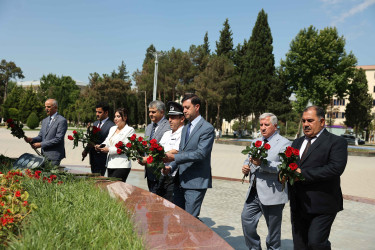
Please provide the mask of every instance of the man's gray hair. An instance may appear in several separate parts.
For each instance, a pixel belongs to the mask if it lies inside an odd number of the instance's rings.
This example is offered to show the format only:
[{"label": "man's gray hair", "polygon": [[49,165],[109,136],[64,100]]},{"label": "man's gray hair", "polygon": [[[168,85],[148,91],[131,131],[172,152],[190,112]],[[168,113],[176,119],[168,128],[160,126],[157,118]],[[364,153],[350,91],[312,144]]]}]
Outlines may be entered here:
[{"label": "man's gray hair", "polygon": [[266,119],[264,118],[270,117],[270,120],[272,124],[276,125],[278,121],[277,117],[272,113],[262,113],[264,114],[260,115],[259,120]]},{"label": "man's gray hair", "polygon": [[163,111],[165,113],[166,108],[164,103],[163,102],[158,100],[153,100],[155,101],[150,102],[148,106],[150,108],[155,108],[160,111]]},{"label": "man's gray hair", "polygon": [[49,99],[46,100],[48,101],[49,100],[52,101],[52,105],[56,107],[57,109],[58,107],[58,103],[56,99],[49,98]]}]

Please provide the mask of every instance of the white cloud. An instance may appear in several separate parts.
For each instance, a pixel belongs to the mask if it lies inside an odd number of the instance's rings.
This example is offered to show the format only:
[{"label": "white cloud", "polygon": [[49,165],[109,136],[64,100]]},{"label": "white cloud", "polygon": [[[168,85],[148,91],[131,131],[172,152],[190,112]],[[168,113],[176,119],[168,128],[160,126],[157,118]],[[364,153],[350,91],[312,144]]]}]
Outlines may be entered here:
[{"label": "white cloud", "polygon": [[[336,26],[339,23],[343,23],[347,18],[355,15],[363,11],[370,6],[374,4],[375,4],[375,0],[364,0],[363,2],[355,6],[348,10],[349,11],[344,12],[332,22],[332,26]],[[325,2],[336,2],[341,0],[322,0]]]}]

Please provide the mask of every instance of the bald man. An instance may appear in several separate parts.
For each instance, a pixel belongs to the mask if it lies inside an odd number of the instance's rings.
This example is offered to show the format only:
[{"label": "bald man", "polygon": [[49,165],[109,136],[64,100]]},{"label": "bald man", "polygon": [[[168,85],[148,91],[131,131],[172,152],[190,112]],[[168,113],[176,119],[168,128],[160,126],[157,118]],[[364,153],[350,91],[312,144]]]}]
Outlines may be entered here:
[{"label": "bald man", "polygon": [[58,102],[54,99],[48,99],[45,103],[45,110],[47,114],[47,118],[43,119],[41,129],[37,137],[32,138],[28,137],[25,137],[25,141],[32,144],[30,145],[34,148],[41,148],[43,155],[54,165],[59,166],[61,161],[65,156],[64,138],[67,130],[67,120],[61,115],[57,113],[58,107]]}]

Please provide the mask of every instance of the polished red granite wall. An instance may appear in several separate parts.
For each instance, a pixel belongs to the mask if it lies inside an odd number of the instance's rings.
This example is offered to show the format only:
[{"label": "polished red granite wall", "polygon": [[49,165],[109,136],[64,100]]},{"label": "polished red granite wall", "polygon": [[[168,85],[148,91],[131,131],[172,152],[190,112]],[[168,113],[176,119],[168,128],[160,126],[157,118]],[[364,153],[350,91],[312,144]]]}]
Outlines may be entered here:
[{"label": "polished red granite wall", "polygon": [[123,182],[116,182],[112,183],[101,183],[100,186],[107,189],[112,196],[117,197],[124,201],[125,206],[133,213],[134,222],[138,231],[144,238],[147,248],[152,249],[233,249],[231,246],[212,230],[200,221],[172,203],[158,196],[147,191]]}]

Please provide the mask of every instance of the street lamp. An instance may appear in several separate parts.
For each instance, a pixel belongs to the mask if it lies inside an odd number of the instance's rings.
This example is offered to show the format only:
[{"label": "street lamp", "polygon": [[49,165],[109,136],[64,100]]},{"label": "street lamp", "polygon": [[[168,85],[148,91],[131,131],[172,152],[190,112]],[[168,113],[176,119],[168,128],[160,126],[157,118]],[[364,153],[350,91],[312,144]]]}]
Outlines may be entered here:
[{"label": "street lamp", "polygon": [[157,83],[158,67],[158,56],[162,55],[164,53],[156,51],[154,52],[150,52],[155,58],[155,63],[154,78],[153,95],[153,100],[156,100]]}]

